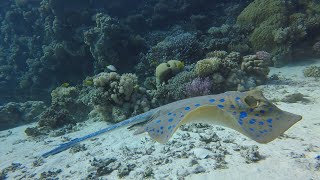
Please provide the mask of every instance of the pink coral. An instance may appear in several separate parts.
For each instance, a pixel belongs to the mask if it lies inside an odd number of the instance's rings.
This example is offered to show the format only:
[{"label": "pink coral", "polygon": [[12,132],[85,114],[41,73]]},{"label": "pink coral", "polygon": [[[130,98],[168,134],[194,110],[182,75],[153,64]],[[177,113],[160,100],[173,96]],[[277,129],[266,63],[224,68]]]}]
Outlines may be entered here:
[{"label": "pink coral", "polygon": [[210,91],[212,87],[212,83],[209,77],[203,78],[197,77],[199,78],[195,78],[193,81],[186,85],[186,95],[190,97],[205,95],[211,94],[210,93]]}]

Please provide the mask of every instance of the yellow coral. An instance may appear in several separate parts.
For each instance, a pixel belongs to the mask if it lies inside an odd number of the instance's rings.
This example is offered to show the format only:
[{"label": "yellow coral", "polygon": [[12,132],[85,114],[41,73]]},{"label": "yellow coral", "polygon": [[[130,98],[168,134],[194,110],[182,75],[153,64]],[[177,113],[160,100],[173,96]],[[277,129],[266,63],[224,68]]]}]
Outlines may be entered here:
[{"label": "yellow coral", "polygon": [[69,87],[70,85],[70,84],[66,82],[61,85],[63,87]]},{"label": "yellow coral", "polygon": [[162,63],[157,66],[156,71],[156,80],[158,84],[162,83],[162,82],[166,81],[176,74],[182,71],[184,67],[184,63],[180,61],[176,60],[171,60],[166,63]]},{"label": "yellow coral", "polygon": [[93,86],[94,85],[93,80],[94,79],[87,79],[83,81],[83,84],[87,86]]},{"label": "yellow coral", "polygon": [[202,77],[207,76],[214,73],[215,72],[219,70],[221,60],[218,58],[207,58],[209,59],[204,59],[197,62],[195,68],[194,67],[194,72],[197,76],[201,76]]}]

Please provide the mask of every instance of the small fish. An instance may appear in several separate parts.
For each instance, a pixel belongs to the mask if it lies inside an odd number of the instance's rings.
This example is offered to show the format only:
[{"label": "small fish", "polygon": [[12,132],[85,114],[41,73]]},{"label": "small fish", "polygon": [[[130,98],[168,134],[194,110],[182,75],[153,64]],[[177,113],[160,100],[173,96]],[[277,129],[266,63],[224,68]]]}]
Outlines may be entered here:
[{"label": "small fish", "polygon": [[109,65],[105,67],[107,68],[107,69],[111,71],[117,71],[116,67],[112,65]]}]

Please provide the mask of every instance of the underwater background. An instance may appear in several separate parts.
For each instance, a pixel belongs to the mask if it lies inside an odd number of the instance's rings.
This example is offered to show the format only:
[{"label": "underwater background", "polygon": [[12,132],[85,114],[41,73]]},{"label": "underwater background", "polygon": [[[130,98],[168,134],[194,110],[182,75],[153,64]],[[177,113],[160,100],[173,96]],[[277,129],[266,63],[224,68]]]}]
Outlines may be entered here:
[{"label": "underwater background", "polygon": [[[0,179],[186,179],[239,179],[320,179],[320,122],[318,118],[320,114],[320,0],[92,0],[0,0],[0,144],[1,148],[0,165]],[[302,115],[305,121],[271,145],[259,145],[232,131],[219,127],[201,124],[184,125],[172,141],[165,145],[159,145],[142,135],[135,137],[127,129],[99,137],[73,148],[65,154],[53,156],[50,160],[37,159],[37,156],[59,144],[95,131],[172,102],[192,97],[223,93],[227,91],[248,91],[256,88],[262,90],[268,99],[288,111]],[[280,158],[279,168],[274,166]],[[270,173],[262,172],[265,167]]]}]

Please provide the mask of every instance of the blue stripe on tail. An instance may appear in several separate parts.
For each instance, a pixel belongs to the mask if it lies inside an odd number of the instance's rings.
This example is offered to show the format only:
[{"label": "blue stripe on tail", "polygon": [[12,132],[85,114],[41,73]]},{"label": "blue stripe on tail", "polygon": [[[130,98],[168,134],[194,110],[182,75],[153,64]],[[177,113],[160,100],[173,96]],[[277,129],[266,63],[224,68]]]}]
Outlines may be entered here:
[{"label": "blue stripe on tail", "polygon": [[46,158],[46,157],[57,154],[70,148],[81,142],[90,138],[95,137],[104,133],[109,132],[115,129],[117,129],[121,127],[124,127],[140,123],[147,121],[154,113],[154,110],[152,110],[145,113],[135,116],[124,121],[118,123],[109,127],[105,128],[95,132],[79,138],[76,138],[66,143],[61,144],[57,147],[52,150],[42,154],[42,157]]}]

